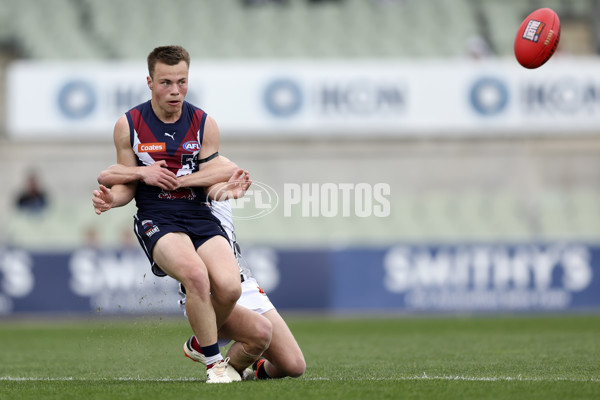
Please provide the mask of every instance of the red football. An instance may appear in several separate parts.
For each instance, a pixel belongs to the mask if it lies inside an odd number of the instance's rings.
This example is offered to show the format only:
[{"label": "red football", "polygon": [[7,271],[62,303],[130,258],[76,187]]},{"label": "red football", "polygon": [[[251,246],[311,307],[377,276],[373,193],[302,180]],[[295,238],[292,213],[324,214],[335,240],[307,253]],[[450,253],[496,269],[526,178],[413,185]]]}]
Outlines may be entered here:
[{"label": "red football", "polygon": [[531,13],[522,23],[518,31],[515,39],[514,48],[515,55],[517,60],[523,67],[531,69],[537,68],[544,64],[554,53],[558,45],[560,36],[560,21],[557,14],[551,9],[547,8],[541,8]]}]

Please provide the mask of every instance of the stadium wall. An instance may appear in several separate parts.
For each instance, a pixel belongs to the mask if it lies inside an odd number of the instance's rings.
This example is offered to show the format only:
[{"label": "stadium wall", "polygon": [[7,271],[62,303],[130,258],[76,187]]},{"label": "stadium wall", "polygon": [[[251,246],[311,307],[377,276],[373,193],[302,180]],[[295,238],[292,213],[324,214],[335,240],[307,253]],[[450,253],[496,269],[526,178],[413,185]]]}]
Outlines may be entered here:
[{"label": "stadium wall", "polygon": [[[510,244],[413,245],[401,244],[395,246],[321,250],[283,249],[264,246],[244,248],[244,255],[261,285],[279,309],[343,313],[454,312],[555,312],[600,310],[600,246],[565,242],[546,244],[525,243]],[[122,249],[116,250],[83,248],[72,252],[32,252],[16,249],[0,249],[0,315],[48,313],[131,314],[180,313],[177,284],[170,278],[157,278],[151,275],[145,255],[139,249]]]}]

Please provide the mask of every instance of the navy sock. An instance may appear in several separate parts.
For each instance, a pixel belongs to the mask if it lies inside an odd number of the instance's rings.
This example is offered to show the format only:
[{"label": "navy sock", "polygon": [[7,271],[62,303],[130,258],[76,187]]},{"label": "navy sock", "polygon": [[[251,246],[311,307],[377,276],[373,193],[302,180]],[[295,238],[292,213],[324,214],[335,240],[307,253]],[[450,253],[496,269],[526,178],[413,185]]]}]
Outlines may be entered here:
[{"label": "navy sock", "polygon": [[266,361],[263,357],[256,362],[256,369],[255,367],[256,373],[256,377],[259,379],[271,379],[271,377],[266,373],[265,366],[265,361]]},{"label": "navy sock", "polygon": [[217,343],[214,344],[209,346],[200,346],[200,352],[206,356],[206,357],[210,357],[216,355],[220,353],[220,351],[219,347]]},{"label": "navy sock", "polygon": [[207,369],[212,368],[215,364],[223,359],[221,354],[217,343],[209,346],[203,346],[200,348],[202,353],[205,355]]}]

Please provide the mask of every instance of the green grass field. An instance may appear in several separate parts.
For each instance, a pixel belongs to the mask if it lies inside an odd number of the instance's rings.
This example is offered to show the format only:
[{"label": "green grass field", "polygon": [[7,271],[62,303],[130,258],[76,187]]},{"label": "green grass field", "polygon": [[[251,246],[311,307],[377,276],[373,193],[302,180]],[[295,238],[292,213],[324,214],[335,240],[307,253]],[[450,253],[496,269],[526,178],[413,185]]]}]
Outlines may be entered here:
[{"label": "green grass field", "polygon": [[242,382],[225,385],[205,385],[203,367],[185,358],[180,348],[191,332],[183,319],[152,317],[133,319],[86,319],[61,321],[15,320],[0,320],[0,399],[313,399],[600,399],[600,314],[570,316],[422,317],[366,318],[289,317],[289,324],[305,354],[308,370],[300,379]]}]

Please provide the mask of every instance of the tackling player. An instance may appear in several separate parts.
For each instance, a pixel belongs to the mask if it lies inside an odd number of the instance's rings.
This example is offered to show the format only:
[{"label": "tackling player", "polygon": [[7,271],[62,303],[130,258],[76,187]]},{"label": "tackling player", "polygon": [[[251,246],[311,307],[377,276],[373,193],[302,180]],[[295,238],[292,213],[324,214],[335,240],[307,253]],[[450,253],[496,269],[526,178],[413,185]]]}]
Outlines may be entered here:
[{"label": "tackling player", "polygon": [[[205,202],[204,188],[226,180],[233,174],[231,170],[221,178],[207,183],[204,175],[199,173],[198,159],[205,158],[219,150],[219,132],[216,122],[201,109],[186,101],[190,60],[189,53],[180,46],[161,46],[152,50],[147,59],[148,67],[147,85],[151,92],[151,99],[129,110],[117,120],[114,130],[114,140],[118,163],[128,167],[152,166],[154,172],[162,172],[163,167],[178,178],[165,188],[147,183],[145,179],[135,179],[109,190],[102,185],[95,191],[93,200],[97,213],[126,204],[135,196],[137,210],[134,227],[138,239],[151,263],[153,273],[158,276],[170,276],[185,284],[187,291],[187,307],[188,320],[207,358],[207,383],[225,383],[242,379],[223,359],[218,346],[218,327],[222,325],[232,311],[241,292],[237,262],[229,247],[229,240]],[[218,160],[208,160],[203,170],[215,164]]]},{"label": "tackling player", "polygon": [[[302,351],[286,323],[257,283],[241,254],[236,238],[231,206],[228,200],[210,202],[211,211],[219,220],[229,239],[240,268],[242,293],[230,316],[218,330],[219,346],[224,346],[233,340],[226,357],[229,361],[229,365],[234,368],[246,379],[263,379],[301,376],[305,370],[306,366]],[[103,185],[108,186],[123,184],[140,179],[150,184],[165,188],[176,184],[177,177],[166,169],[156,165],[141,167],[130,167],[116,164],[99,173],[98,182]],[[247,173],[240,174],[239,170],[230,179],[228,184],[218,184],[212,187],[211,193],[217,193],[219,199],[229,199],[242,197],[250,183]],[[195,336],[191,336],[183,347],[185,355],[191,359],[206,364],[206,359]],[[199,170],[200,177],[217,174],[218,164],[213,164],[211,168]],[[179,302],[184,307],[186,300],[185,288],[180,283],[180,291],[184,298]],[[220,163],[231,163],[226,157],[218,156]],[[254,372],[246,368],[253,364]]]},{"label": "tackling player", "polygon": [[[251,318],[245,313],[240,313],[240,307],[236,307],[228,319],[219,331],[219,346],[226,346],[230,340],[235,341],[227,352],[230,363],[245,379],[263,379],[288,377],[299,377],[304,373],[306,366],[302,352],[292,333],[265,293],[260,287],[243,257],[236,238],[231,205],[229,201],[211,201],[211,208],[214,215],[218,217],[222,225],[229,237],[240,268],[242,284],[242,294],[237,303],[243,309],[250,309],[256,314]],[[255,362],[250,362],[252,356],[248,357],[248,350],[243,346],[247,343],[256,344],[261,343],[260,328],[255,330],[254,337],[247,337],[252,331],[252,326],[265,326],[257,316],[261,316],[269,322],[272,332],[270,341],[262,352],[262,357]],[[184,345],[184,351],[187,357],[195,361],[204,362],[204,357],[199,351],[196,339],[192,336]],[[184,297],[179,304],[185,304],[185,289],[180,291]],[[252,364],[254,371],[244,369]]]}]

